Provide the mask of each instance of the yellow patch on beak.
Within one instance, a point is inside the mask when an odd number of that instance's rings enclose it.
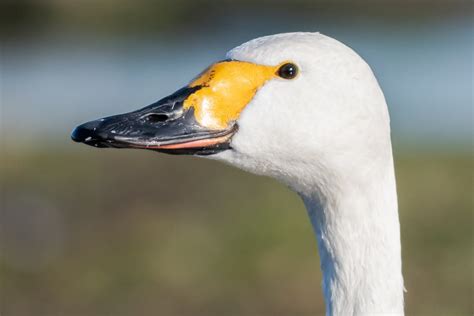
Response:
[[[202,86],[203,87],[190,95],[184,102],[184,109],[194,108],[194,114],[197,121],[203,126],[212,129],[225,129],[231,121],[235,121],[239,116],[241,112],[251,100],[257,91],[266,81],[275,77],[278,66],[268,66],[239,61],[222,61],[211,66],[199,77],[189,84],[190,87]]]

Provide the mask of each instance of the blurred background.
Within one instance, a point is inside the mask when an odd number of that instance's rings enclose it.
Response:
[[[296,195],[272,179],[254,176],[216,162],[189,157],[171,157],[151,152],[124,150],[100,150],[72,143],[69,136],[74,126],[88,120],[145,106],[180,88],[209,64],[224,57],[226,50],[255,37],[289,31],[318,31],[336,38],[355,49],[372,67],[384,90],[391,113],[401,220],[407,315],[473,315],[473,161],[472,157],[473,133],[473,10],[471,1],[347,1],[335,2],[312,0],[174,1],[82,0],[1,0],[0,5],[1,63],[1,151],[0,312],[2,316],[51,315],[77,316],[130,315],[318,315],[324,314],[316,243],[303,205]]]

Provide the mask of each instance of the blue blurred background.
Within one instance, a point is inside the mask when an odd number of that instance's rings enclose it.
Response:
[[[277,315],[314,315],[323,313],[316,245],[301,201],[273,180],[256,177],[213,162],[187,157],[167,157],[149,152],[96,150],[72,143],[68,135],[75,125],[91,119],[136,109],[179,89],[210,63],[223,58],[227,50],[254,37],[289,31],[319,31],[352,47],[371,65],[385,93],[391,114],[399,190],[407,295],[407,313],[411,315],[473,315],[472,245],[473,27],[472,1],[353,1],[336,2],[301,0],[187,1],[67,0],[7,1],[0,3],[1,69],[1,133],[2,211],[0,291],[2,315]]]

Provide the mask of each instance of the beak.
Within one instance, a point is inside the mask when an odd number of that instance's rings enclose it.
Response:
[[[268,66],[233,60],[225,60],[212,65],[186,87],[163,99],[142,109],[129,113],[108,117],[80,125],[73,132],[71,136],[74,141],[97,147],[132,148],[148,149],[173,154],[185,154],[208,155],[217,153],[224,150],[230,149],[230,140],[237,130],[237,121],[241,112],[249,103],[259,88],[267,81],[275,77],[278,66]]]
[[[126,148],[148,149],[171,154],[184,154],[207,155],[214,154],[230,148],[230,139],[237,130],[237,126],[235,122],[222,129],[213,129],[203,126],[196,120],[193,107],[186,108],[183,103],[189,96],[203,87],[201,86],[188,87],[179,90],[173,94],[139,110],[128,113],[112,116],[85,123],[75,128],[71,136],[74,141],[97,147]]]

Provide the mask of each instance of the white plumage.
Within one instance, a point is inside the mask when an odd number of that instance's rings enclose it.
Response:
[[[257,38],[232,50],[226,55],[230,60],[216,63],[186,87],[167,97],[140,110],[89,122],[78,126],[72,134],[73,140],[97,147],[110,147],[151,149],[169,153],[206,155],[257,174],[273,177],[286,184],[301,196],[306,206],[317,237],[323,275],[323,288],[328,316],[403,314],[403,279],[401,271],[401,253],[395,179],[391,146],[389,116],[383,94],[369,66],[352,50],[335,40],[317,33],[289,33]]]
[[[318,33],[288,33],[254,39],[230,51],[226,57],[259,64],[272,65],[288,60],[296,63],[300,68],[299,76],[291,81],[272,80],[263,85],[238,118],[239,131],[233,136],[231,143],[233,149],[209,157],[228,163],[254,173],[275,178],[286,184],[301,196],[307,209],[317,237],[323,275],[323,289],[328,315],[403,315],[403,279],[401,269],[401,253],[395,180],[390,135],[389,117],[384,96],[369,66],[352,50],[338,41]]]

